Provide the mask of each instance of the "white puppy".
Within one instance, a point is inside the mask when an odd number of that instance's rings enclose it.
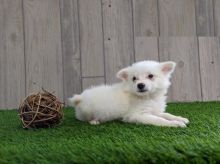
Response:
[[[159,63],[154,61],[143,61],[134,64],[128,67],[121,70],[117,73],[117,77],[123,81],[117,84],[111,85],[105,85],[94,87],[90,89],[85,90],[81,95],[76,95],[69,99],[70,105],[75,107],[76,114],[76,118],[82,121],[87,121],[93,124],[97,124],[108,121],[121,119],[125,122],[132,122],[136,123],[149,124],[159,126],[182,127],[186,127],[186,125],[189,121],[185,118],[179,116],[175,116],[165,112],[166,104],[166,97],[167,91],[170,85],[170,79],[171,75],[175,68],[175,63],[170,61],[166,62]]]

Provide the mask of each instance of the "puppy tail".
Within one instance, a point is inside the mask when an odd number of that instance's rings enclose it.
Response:
[[[80,105],[80,103],[82,100],[82,96],[80,95],[75,95],[71,98],[68,98],[68,104],[71,106],[76,107],[79,103]]]

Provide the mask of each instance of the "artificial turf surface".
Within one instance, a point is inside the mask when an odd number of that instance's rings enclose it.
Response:
[[[158,127],[146,125],[141,125],[124,123],[117,121],[94,126],[79,121],[74,118],[74,110],[71,108],[65,108],[65,117],[62,124],[57,127],[48,129],[24,130],[22,127],[16,111],[0,111],[0,163],[213,163],[220,162],[220,102],[208,102],[206,103],[172,103],[168,105],[168,112],[189,118],[190,122],[187,128],[178,128]]]

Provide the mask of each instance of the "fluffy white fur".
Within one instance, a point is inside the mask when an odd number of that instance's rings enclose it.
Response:
[[[82,121],[86,121],[92,124],[97,124],[108,121],[115,120],[121,120],[125,122],[148,124],[159,126],[182,127],[186,127],[186,125],[189,121],[185,118],[179,116],[175,116],[165,112],[166,104],[166,97],[167,91],[170,85],[170,79],[171,75],[175,68],[175,63],[170,61],[166,62],[159,63],[154,61],[143,61],[134,64],[128,67],[121,70],[117,73],[117,77],[121,79],[123,82],[112,85],[103,85],[91,88],[86,90],[80,95],[76,95],[69,99],[70,105],[74,106],[76,111],[76,118]]]

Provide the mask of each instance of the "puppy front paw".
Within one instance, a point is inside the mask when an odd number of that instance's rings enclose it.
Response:
[[[184,122],[182,123],[188,124],[189,122],[189,120],[187,118],[179,117],[179,121]]]
[[[88,122],[92,125],[99,125],[101,123],[97,120],[92,120]]]
[[[176,127],[180,127],[184,128],[187,127],[185,123],[181,121],[170,121],[172,122],[171,125],[171,126]]]

